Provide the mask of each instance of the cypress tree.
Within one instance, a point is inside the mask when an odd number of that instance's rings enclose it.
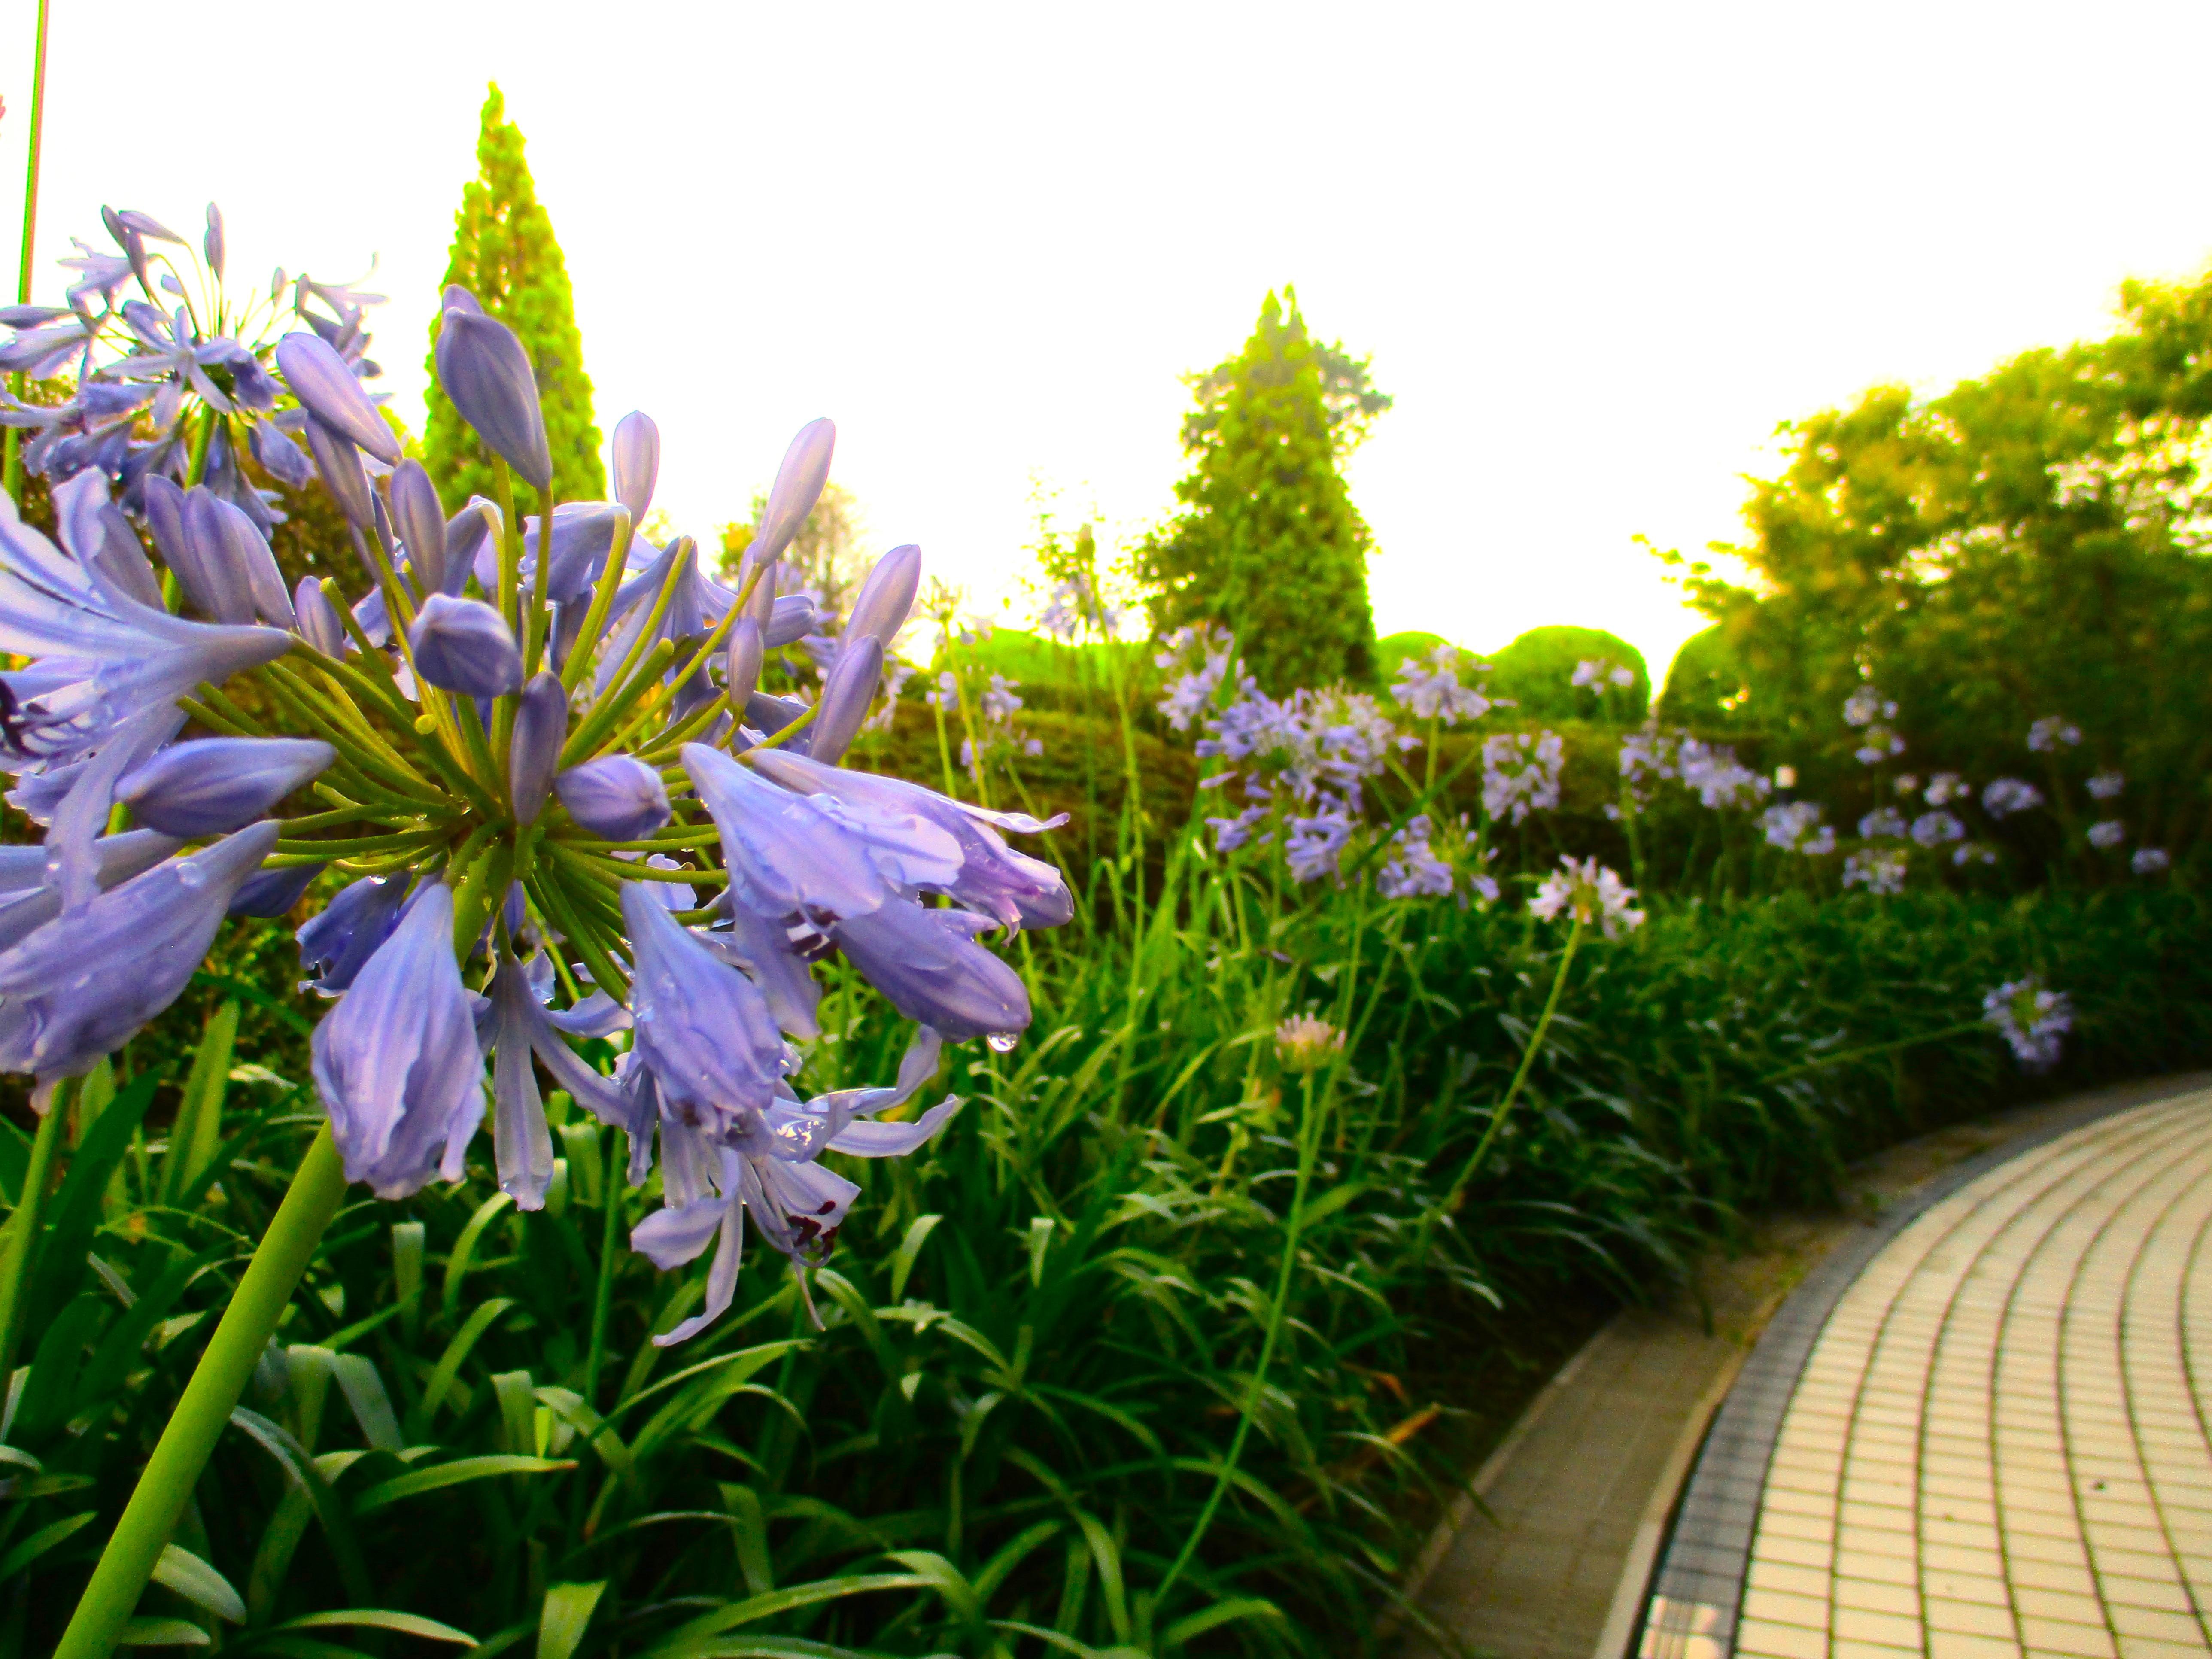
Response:
[[[1175,489],[1185,510],[1139,550],[1139,569],[1152,588],[1147,609],[1158,631],[1202,620],[1224,625],[1237,635],[1244,666],[1272,695],[1341,680],[1361,685],[1373,681],[1375,635],[1365,573],[1372,536],[1351,500],[1339,464],[1389,400],[1367,386],[1365,364],[1311,338],[1291,288],[1267,295],[1255,331],[1240,355],[1194,381],[1200,407],[1185,422],[1182,441],[1194,469]]]
[[[571,283],[548,213],[537,200],[519,126],[505,118],[502,94],[493,82],[483,106],[477,149],[478,175],[465,185],[444,283],[469,288],[489,313],[514,328],[530,354],[542,400],[559,499],[603,500],[607,493],[590,381],[584,367],[580,335],[574,319]],[[494,495],[491,472],[482,447],[440,390],[434,375],[434,320],[424,462],[450,505],[474,494]]]

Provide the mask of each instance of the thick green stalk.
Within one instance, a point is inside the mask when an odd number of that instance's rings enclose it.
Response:
[[[312,1143],[142,1474],[52,1659],[108,1659],[136,1607],[193,1490],[320,1238],[342,1203],[347,1183],[340,1156],[327,1123]]]
[[[17,304],[28,304],[33,262],[41,153],[48,24],[48,0],[39,0],[35,34],[32,98],[29,121],[26,185],[19,269]],[[10,427],[5,434],[4,483],[8,495],[20,504],[21,493],[21,433]],[[15,391],[19,397],[27,386],[24,375],[14,376]],[[0,1379],[8,1374],[0,1367]]]
[[[23,1311],[23,1297],[64,1123],[77,1085],[76,1079],[61,1079],[56,1085],[33,1139],[19,1200],[7,1233],[4,1258],[0,1258],[0,1387],[12,1375]]]
[[[1579,919],[1572,926],[1543,1008],[1506,1093],[1480,1140],[1448,1193],[1443,1209],[1451,1210],[1485,1159],[1492,1146],[1505,1123],[1522,1089],[1562,996],[1568,973],[1584,928]]]
[[[601,1146],[605,1166],[602,1172],[601,1194],[605,1206],[602,1243],[594,1299],[583,1392],[586,1405],[598,1411],[597,1385],[605,1358],[611,1310],[615,1264],[620,1247],[623,1210],[620,1183],[625,1172],[617,1165],[621,1154],[620,1142]]]

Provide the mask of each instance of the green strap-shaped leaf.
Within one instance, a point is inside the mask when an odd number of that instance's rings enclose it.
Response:
[[[125,1625],[118,1644],[122,1646],[210,1646],[212,1639],[205,1630],[184,1620],[141,1617],[131,1617]]]
[[[712,1644],[721,1633],[778,1614],[852,1595],[887,1591],[935,1589],[935,1583],[918,1573],[848,1575],[788,1587],[721,1607],[685,1624],[642,1656],[642,1659],[704,1659],[705,1655],[724,1653],[731,1650]]]
[[[501,1193],[492,1195],[481,1205],[465,1225],[448,1255],[441,1296],[441,1313],[449,1326],[457,1316],[465,1282],[474,1251],[483,1231],[498,1214],[513,1202],[510,1195]]]
[[[63,1517],[32,1534],[0,1559],[0,1582],[4,1582],[23,1571],[47,1552],[97,1518],[97,1511],[87,1510]]]
[[[447,1346],[429,1377],[415,1414],[416,1440],[427,1439],[437,1410],[471,1349],[490,1325],[514,1304],[511,1298],[495,1298],[477,1308]]]
[[[449,1643],[468,1647],[477,1646],[476,1638],[457,1628],[422,1616],[389,1609],[369,1608],[323,1612],[301,1616],[275,1628],[283,1631],[337,1627],[361,1627],[383,1629],[428,1640]]]
[[[398,1452],[404,1443],[397,1418],[380,1376],[373,1362],[361,1355],[338,1354],[332,1358],[331,1373],[349,1402],[366,1438],[374,1449]]]
[[[355,1498],[352,1510],[356,1516],[365,1515],[411,1496],[495,1475],[542,1474],[575,1468],[574,1460],[556,1460],[508,1455],[491,1455],[456,1460],[398,1476],[368,1487]]]
[[[208,1612],[232,1624],[243,1624],[247,1615],[245,1602],[226,1577],[204,1559],[173,1542],[166,1545],[152,1574],[154,1580]]]
[[[210,1018],[188,1075],[176,1118],[172,1127],[161,1176],[162,1203],[177,1206],[197,1176],[211,1164],[221,1144],[222,1111],[240,1013],[239,1003],[228,1000]]]
[[[535,1659],[569,1659],[580,1644],[592,1614],[607,1586],[605,1580],[589,1583],[558,1583],[548,1587],[541,1609]]]

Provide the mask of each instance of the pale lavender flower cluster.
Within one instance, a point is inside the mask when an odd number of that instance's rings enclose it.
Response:
[[[1908,826],[1902,814],[1894,807],[1884,806],[1876,809],[1862,817],[1857,824],[1859,837],[1867,840],[1887,839],[1902,839],[1908,835]]]
[[[2108,850],[2122,844],[2127,836],[2124,823],[2118,820],[2104,820],[2091,824],[2087,832],[2087,838],[2090,845],[2100,850]]]
[[[1496,733],[1485,740],[1482,751],[1484,811],[1491,818],[1520,823],[1533,811],[1552,811],[1559,805],[1564,761],[1564,739],[1554,732]]]
[[[1478,689],[1464,683],[1461,677],[1465,653],[1448,643],[1439,643],[1425,659],[1401,658],[1390,693],[1395,700],[1417,718],[1455,726],[1460,720],[1479,720],[1498,704]]]
[[[2048,716],[2036,720],[2031,725],[2027,738],[2027,746],[2035,752],[2054,752],[2061,746],[2076,746],[2081,742],[2082,733],[2077,726],[2060,716]]]
[[[1922,848],[1932,849],[1945,845],[1963,841],[1966,834],[1966,826],[1956,815],[1948,811],[1939,810],[1918,815],[1912,822],[1910,833],[1912,840]]]
[[[2102,801],[2118,799],[2125,790],[2124,775],[2114,770],[2104,770],[2092,775],[2087,781],[2087,790],[2093,799]]]
[[[1893,896],[1904,890],[1909,867],[1905,854],[1900,848],[1871,848],[1847,854],[1841,882],[1845,888],[1862,887],[1875,896]]]
[[[1678,775],[1683,784],[1698,795],[1701,805],[1710,810],[1748,810],[1770,795],[1772,786],[1768,778],[1742,765],[1732,747],[1708,744],[1686,736],[1680,744],[1677,759]]]
[[[2042,793],[2033,785],[2017,778],[2000,777],[1984,786],[1982,793],[1983,808],[1990,817],[1999,819],[2040,806],[2043,803]]]
[[[1635,684],[1634,671],[1607,659],[1591,659],[1579,660],[1571,677],[1571,684],[1573,688],[1602,690],[1607,686],[1625,690]]]
[[[27,661],[0,675],[0,764],[17,776],[11,800],[48,830],[45,847],[0,853],[0,1066],[35,1074],[41,1106],[56,1080],[82,1074],[181,993],[226,915],[284,915],[329,866],[354,877],[297,933],[308,981],[336,1002],[314,1030],[312,1070],[349,1176],[391,1198],[461,1174],[489,1103],[499,1184],[525,1209],[543,1204],[554,1163],[536,1066],[630,1139],[632,1182],[646,1179],[657,1140],[665,1203],[633,1242],[663,1268],[719,1246],[702,1313],[659,1340],[683,1340],[730,1305],[745,1217],[794,1263],[820,1260],[858,1190],[819,1156],[898,1157],[927,1144],[959,1105],[949,1098],[906,1124],[875,1121],[928,1083],[947,1042],[1009,1047],[1030,1019],[1026,988],[978,936],[1066,922],[1073,902],[1057,870],[1012,850],[1001,835],[1050,827],[843,766],[917,593],[919,550],[897,548],[874,566],[833,638],[805,597],[778,597],[778,564],[825,485],[835,435],[827,420],[801,429],[778,471],[734,592],[702,574],[690,538],[657,546],[635,535],[658,478],[659,432],[634,413],[613,434],[613,501],[555,504],[544,421],[526,351],[465,289],[447,290],[434,351],[439,383],[493,459],[501,498],[448,510],[368,394],[360,295],[301,281],[291,289],[302,330],[258,348],[222,334],[220,220],[210,210],[209,280],[172,315],[155,310],[152,242],[176,240],[144,215],[109,215],[123,256],[84,255],[69,312],[4,312],[0,365],[42,374],[74,364],[77,394],[57,410],[9,404],[0,417],[39,429],[27,453],[53,489],[59,547],[0,506],[0,648]],[[811,962],[839,952],[917,1030],[895,1083],[801,1097],[802,1044],[820,1036]],[[235,472],[240,453],[292,485],[319,474],[347,520],[371,592],[347,612],[327,582],[285,593],[264,532],[271,509]],[[811,705],[760,691],[763,653],[810,636],[823,681]],[[307,732],[271,731],[221,688],[247,673],[283,690],[247,702],[299,720]],[[568,1043],[632,1034],[611,1079]],[[165,562],[186,616],[170,612],[139,527]],[[309,817],[271,816],[303,787],[326,810]],[[540,514],[517,521],[511,478],[536,489]],[[129,337],[124,356],[94,362],[112,324]],[[219,735],[178,741],[187,713]],[[103,835],[118,806],[139,827]],[[1012,686],[986,694],[1011,716]]]
[[[1452,866],[1437,857],[1431,846],[1432,823],[1427,814],[1415,817],[1393,836],[1390,855],[1376,878],[1376,890],[1385,898],[1449,897],[1455,890],[1455,877]]]
[[[1157,667],[1173,673],[1157,707],[1175,731],[1188,732],[1212,702],[1226,677],[1235,653],[1235,640],[1225,632],[1205,623],[1181,628],[1168,636],[1153,659]]]
[[[2036,975],[2002,984],[1989,992],[1984,999],[1984,1018],[2008,1044],[2024,1069],[2039,1073],[2054,1067],[2061,1057],[2063,1036],[2073,1027],[2073,1008],[2068,994],[2047,989]]]
[[[2167,852],[2162,848],[2146,847],[2137,848],[2130,857],[2130,867],[2135,874],[2146,876],[2161,873],[2171,868],[2171,859]]]
[[[1564,915],[1580,926],[1599,926],[1608,940],[1642,926],[1647,913],[1632,906],[1636,890],[1626,885],[1616,872],[1591,859],[1578,861],[1562,854],[1560,869],[1546,876],[1530,902],[1530,910],[1542,920],[1556,920]]]
[[[1837,845],[1833,826],[1821,823],[1822,809],[1815,803],[1793,802],[1773,805],[1760,815],[1760,827],[1768,846],[1814,857],[1832,854]]]

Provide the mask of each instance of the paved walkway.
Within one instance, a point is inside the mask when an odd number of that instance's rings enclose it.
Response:
[[[1771,1401],[1732,1396],[1713,1438],[1737,1416],[1745,1474],[1716,1482],[1698,1524],[1749,1537],[1748,1567],[1713,1559],[1713,1581],[1741,1584],[1740,1609],[1664,1594],[1697,1578],[1665,1571],[1638,1649],[1649,1659],[2005,1659],[2021,1654],[2093,1659],[2165,1659],[2212,1653],[2212,1091],[2113,1113],[2021,1152],[1936,1200],[1873,1253],[1803,1333],[1802,1369],[1778,1376]],[[1679,1536],[1701,1493],[1694,1483],[1668,1563],[1699,1547]],[[1786,1342],[1787,1307],[1766,1340]]]

